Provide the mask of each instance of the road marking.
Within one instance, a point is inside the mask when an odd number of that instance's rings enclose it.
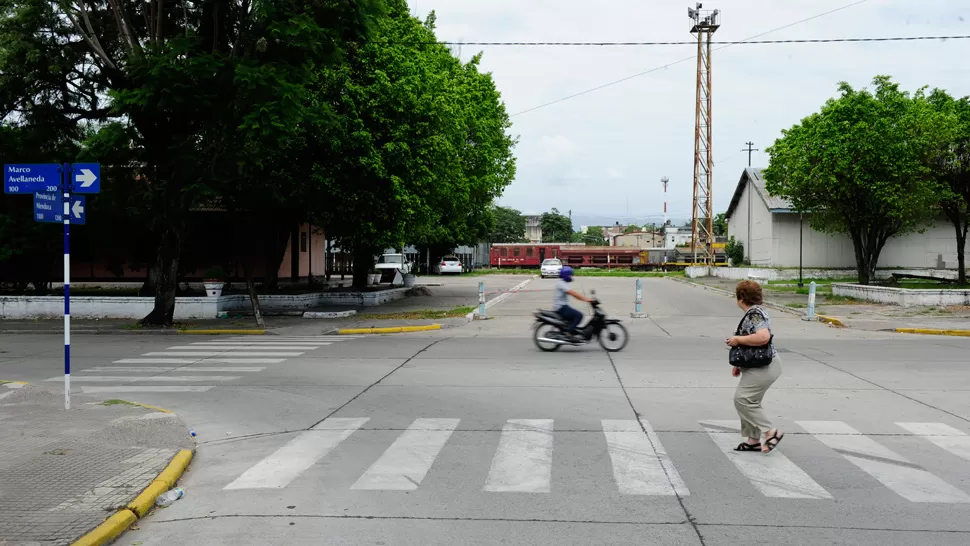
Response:
[[[257,489],[286,487],[289,483],[331,451],[369,420],[369,418],[328,418],[309,431],[304,432],[247,470],[223,489]]]
[[[193,356],[198,357],[221,356],[247,356],[256,357],[260,356],[283,357],[296,357],[304,354],[304,352],[234,352],[230,351],[216,352],[153,352],[145,353],[141,356]]]
[[[200,343],[187,346],[182,346],[170,347],[166,350],[177,349],[183,350],[216,349],[261,349],[266,348],[273,349],[310,350],[314,350],[326,345],[330,345],[330,343],[320,344],[277,343],[269,344],[248,344],[236,343],[232,344],[218,343]]]
[[[227,351],[225,352],[240,350],[273,351],[288,350],[311,351],[317,349],[317,347],[301,347],[289,345],[278,345],[269,346],[261,345],[257,346],[235,345],[220,346],[212,345],[206,345],[204,346],[175,346],[166,348],[165,351],[189,351],[210,350]]]
[[[896,422],[897,425],[916,435],[926,439],[943,449],[966,460],[970,461],[970,435],[943,423],[908,423]]]
[[[286,360],[282,358],[274,358],[270,359],[260,358],[194,358],[190,359],[172,358],[130,358],[113,361],[114,364],[182,364],[205,363],[244,364],[279,364]]]
[[[553,439],[553,419],[511,419],[504,425],[500,438],[498,449],[493,459],[484,490],[494,492],[550,492]]]
[[[225,373],[258,372],[265,370],[265,367],[243,367],[239,366],[223,367],[184,367],[136,366],[105,366],[101,367],[94,367],[78,371],[81,373],[112,372],[127,373],[131,372],[160,373],[178,370],[182,372],[221,372]]]
[[[733,450],[741,440],[738,421],[703,420],[699,422],[714,442],[743,475],[750,481],[754,487],[766,497],[779,498],[832,499],[831,495],[799,467],[777,450],[769,454],[737,452]]]
[[[13,394],[18,391],[10,390],[1,394],[0,395],[0,400],[1,400]]]
[[[412,424],[357,481],[351,488],[359,490],[416,490],[459,423],[459,419],[424,418],[415,420]]]
[[[83,393],[90,394],[113,393],[161,393],[184,392],[206,392],[214,386],[142,386],[132,385],[129,386],[88,387],[84,386],[81,387]]]
[[[169,382],[202,381],[230,381],[240,379],[240,376],[175,376],[162,375],[149,377],[137,376],[84,376],[72,377],[72,379],[81,382],[137,382],[146,381]],[[63,381],[63,377],[57,377],[45,380],[49,382],[56,381]]]
[[[256,343],[295,342],[342,342],[360,338],[365,336],[358,336],[350,335],[348,336],[326,336],[312,337],[284,336],[277,336],[258,338],[251,337],[217,338],[210,340],[210,342],[243,342]]]
[[[237,341],[227,340],[213,340],[209,341],[192,342],[191,345],[243,345],[251,346],[262,345],[291,345],[310,346],[314,347],[331,345],[335,341],[309,341],[287,340],[257,341],[245,341],[241,340]]]
[[[647,421],[643,421],[643,430],[639,421],[633,420],[603,420],[602,425],[613,470],[614,477],[620,493],[632,495],[689,495],[687,488],[669,460],[659,440]],[[648,430],[648,434],[644,434],[644,429]]]
[[[810,433],[821,442],[837,452],[861,469],[899,495],[913,502],[950,503],[970,503],[970,496],[891,450],[864,435],[845,423],[834,421],[796,421],[798,425]]]

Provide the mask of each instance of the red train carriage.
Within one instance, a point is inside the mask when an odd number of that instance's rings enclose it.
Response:
[[[537,269],[544,259],[560,257],[560,252],[563,245],[559,243],[525,243],[521,244],[493,244],[490,253],[490,266],[497,268],[514,268]]]
[[[562,248],[560,258],[564,264],[575,268],[582,267],[613,268],[630,268],[641,262],[640,249],[632,247],[611,247],[607,246],[593,247],[580,247]]]

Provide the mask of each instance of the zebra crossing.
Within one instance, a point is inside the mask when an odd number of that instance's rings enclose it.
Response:
[[[90,394],[127,393],[203,393],[216,386],[229,384],[249,374],[264,372],[267,368],[284,363],[287,359],[309,355],[332,344],[356,339],[361,336],[239,336],[228,338],[218,338],[172,346],[160,351],[147,352],[137,357],[115,360],[111,364],[84,368],[72,375],[71,382],[80,383],[82,392]],[[63,377],[54,377],[45,381],[63,381]]]
[[[795,421],[801,432],[849,462],[903,500],[916,503],[970,504],[970,494],[841,421]],[[635,420],[601,420],[602,437],[608,456],[589,464],[610,466],[614,489],[624,496],[691,496],[689,471],[684,479],[648,420]],[[554,419],[509,419],[502,427],[484,483],[475,486],[487,494],[520,493],[550,494],[557,489],[553,477],[555,438]],[[349,488],[360,491],[415,491],[434,470],[436,461],[457,432],[461,419],[441,418],[418,418],[394,439]],[[739,472],[761,496],[776,499],[802,499],[833,502],[838,499],[784,453],[785,445],[769,454],[732,451],[740,440],[738,421],[706,420],[697,423],[711,441],[705,445],[733,463],[723,468]],[[284,489],[359,432],[372,419],[360,418],[329,418],[284,443],[223,487],[226,491]],[[948,454],[966,462],[965,475],[970,471],[970,434],[942,423],[897,422],[893,425],[907,442],[925,443],[937,459]],[[442,475],[468,475],[472,472],[448,472],[443,468]],[[800,431],[790,426],[787,431],[792,436]],[[704,483],[703,476],[694,483]]]

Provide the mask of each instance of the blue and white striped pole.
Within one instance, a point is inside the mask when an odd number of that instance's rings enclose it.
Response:
[[[485,319],[486,315],[486,308],[485,293],[484,282],[480,280],[479,285],[479,316]]]
[[[636,314],[642,314],[642,279],[637,278],[636,283],[635,311]]]
[[[65,356],[64,369],[65,409],[70,410],[70,224],[71,212],[70,208],[71,198],[71,192],[74,175],[71,164],[64,163],[62,173],[63,207],[64,241],[64,278],[63,282],[64,298],[64,351]]]
[[[817,286],[815,281],[811,281],[809,288],[808,307],[807,316],[807,320],[815,320],[815,312],[816,294]]]

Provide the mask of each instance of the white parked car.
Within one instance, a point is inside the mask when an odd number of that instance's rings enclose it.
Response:
[[[390,269],[396,269],[401,271],[402,275],[405,275],[411,273],[414,265],[402,254],[384,254],[379,258],[375,268],[379,271]]]
[[[561,260],[554,258],[543,260],[540,267],[540,274],[542,278],[549,277],[558,277],[562,268],[562,264]]]
[[[455,256],[444,256],[438,265],[438,274],[444,274],[448,273],[455,274],[459,274],[463,272],[462,262]]]

